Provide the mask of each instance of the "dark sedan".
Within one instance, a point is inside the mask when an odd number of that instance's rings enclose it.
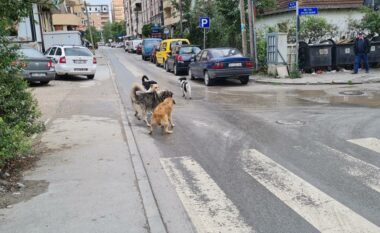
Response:
[[[30,82],[39,82],[44,85],[49,83],[50,81],[55,79],[56,74],[52,60],[51,60],[35,49],[26,47],[21,47],[18,51],[21,57],[20,61],[17,63],[21,63],[23,68],[23,75],[26,80]]]
[[[189,64],[194,60],[196,54],[198,54],[201,50],[198,46],[192,45],[184,45],[180,46],[177,46],[173,49],[173,53],[168,57],[167,62],[166,71],[173,71],[176,76],[180,73],[187,73],[188,71]]]
[[[189,75],[190,79],[200,78],[204,78],[205,85],[209,86],[213,84],[216,79],[239,79],[242,84],[247,84],[249,80],[249,75],[251,75],[253,70],[253,63],[250,58],[243,56],[238,49],[234,48],[210,48],[202,51],[195,57],[195,61],[189,65]]]

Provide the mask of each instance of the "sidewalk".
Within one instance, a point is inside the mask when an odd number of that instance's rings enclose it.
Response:
[[[348,70],[337,72],[333,71],[320,74],[303,74],[301,78],[297,79],[283,78],[276,78],[265,76],[257,76],[255,75],[251,77],[255,82],[265,84],[272,84],[295,85],[320,85],[343,84],[354,84],[375,83],[380,82],[380,69],[371,69],[369,74],[366,74],[363,70],[359,72],[359,74],[354,75]]]
[[[48,233],[87,232],[102,233],[106,232],[119,233],[129,232],[138,233],[149,232],[149,227],[128,146],[123,128],[122,119],[119,103],[119,97],[115,91],[108,67],[103,58],[99,57],[97,72],[94,80],[88,80],[84,78],[70,78],[54,81],[46,87],[40,86],[33,87],[33,92],[39,103],[43,115],[42,119],[47,123],[47,128],[40,138],[43,153],[34,168],[24,174],[24,178],[21,182],[26,186],[17,193],[13,193],[15,197],[6,209],[0,209],[0,233]]]

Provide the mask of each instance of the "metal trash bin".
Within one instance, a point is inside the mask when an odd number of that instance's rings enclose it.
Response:
[[[333,64],[332,63],[332,51],[333,43],[329,42],[322,44],[313,44],[309,45],[305,42],[300,42],[299,45],[299,67],[303,70],[307,72],[309,72],[317,68],[324,68],[330,71]]]
[[[332,54],[333,68],[338,70],[338,69],[342,67],[347,68],[347,67],[351,68],[354,64],[355,60],[354,43],[346,43],[338,44],[334,42],[334,41],[330,39],[329,41],[333,42]]]
[[[371,44],[370,53],[368,55],[368,60],[370,65],[372,66],[376,66],[380,64],[380,41],[372,41]]]

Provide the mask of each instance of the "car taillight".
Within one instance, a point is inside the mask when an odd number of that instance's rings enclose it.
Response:
[[[177,54],[175,58],[177,62],[178,61],[183,61],[183,57],[182,56]]]
[[[66,62],[66,58],[64,57],[60,57],[59,62],[61,64],[65,64]]]
[[[50,61],[49,59],[48,64],[48,68],[50,68],[54,67],[54,65],[51,59]]]
[[[97,64],[97,60],[96,57],[93,57],[93,64]]]
[[[214,69],[223,69],[224,68],[224,64],[219,62],[215,63],[212,67]]]
[[[252,61],[249,61],[245,62],[245,67],[250,68],[254,67],[253,66],[253,62]]]

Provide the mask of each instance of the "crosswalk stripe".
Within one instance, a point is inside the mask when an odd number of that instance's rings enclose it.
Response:
[[[198,233],[216,233],[233,232],[242,233],[255,232],[252,228],[243,221],[237,208],[221,189],[198,163],[189,157],[179,157],[175,158],[162,158],[160,161],[166,173],[174,186],[192,221]]]
[[[380,232],[380,228],[326,194],[263,154],[254,149],[247,150],[242,153],[242,166],[245,171],[277,197],[317,229],[321,232],[335,233],[338,232],[362,232],[371,233]]]
[[[350,142],[358,145],[363,147],[374,151],[378,153],[380,153],[380,140],[376,138],[362,138],[360,139],[355,139],[347,140]]]
[[[365,185],[378,192],[380,192],[380,168],[356,158],[348,154],[342,152],[323,144],[319,146],[324,147],[335,154],[340,158],[345,160],[346,161],[351,165],[348,166],[343,168],[348,174],[354,177],[361,178]]]

